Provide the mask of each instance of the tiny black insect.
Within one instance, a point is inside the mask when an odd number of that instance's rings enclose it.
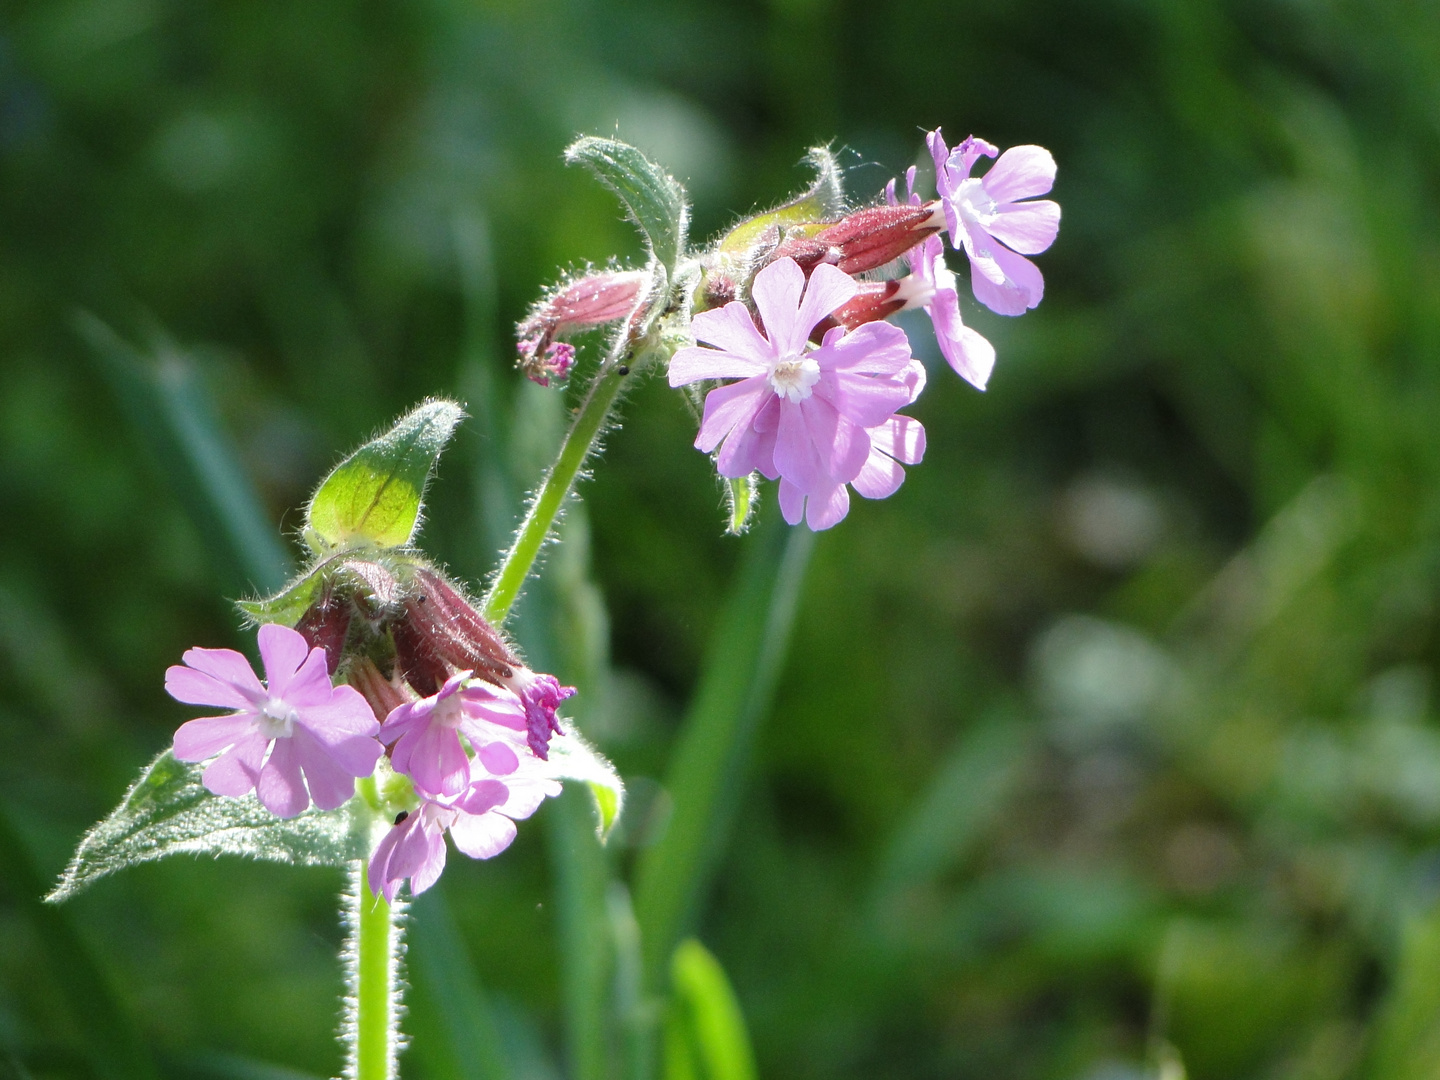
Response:
[[[400,825],[409,817],[409,811],[400,811],[394,819],[394,825]]]
[[[618,366],[618,371],[619,375],[624,376],[628,375],[630,371],[629,365],[622,364]]]

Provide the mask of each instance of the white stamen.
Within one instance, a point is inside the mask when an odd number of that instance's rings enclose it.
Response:
[[[961,182],[955,193],[954,201],[963,220],[976,223],[987,224],[995,219],[997,204],[983,186],[982,179],[972,177]]]
[[[295,723],[298,719],[298,710],[279,699],[270,697],[261,709],[258,718],[258,725],[262,734],[271,739],[292,737]]]
[[[772,369],[768,377],[770,384],[777,395],[787,399],[793,403],[797,403],[811,396],[815,384],[819,381],[821,373],[817,362],[804,355],[778,361]]]

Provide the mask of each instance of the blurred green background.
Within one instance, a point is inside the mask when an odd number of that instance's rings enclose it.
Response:
[[[1440,13],[1432,4],[1326,0],[846,3],[835,0],[618,2],[14,0],[0,14],[0,973],[0,1074],[276,1080],[337,1072],[337,872],[176,859],[127,871],[59,910],[36,904],[75,844],[189,714],[162,694],[163,671],[190,644],[246,646],[229,603],[283,572],[282,532],[336,456],[427,394],[460,396],[473,414],[432,485],[425,546],[479,583],[563,426],[559,398],[516,381],[510,327],[564,268],[640,252],[610,195],[559,157],[575,133],[619,134],[667,165],[692,191],[697,239],[803,185],[802,151],[833,138],[860,201],[917,159],[924,128],[1053,150],[1064,217],[1041,307],[1016,321],[964,307],[1000,353],[990,391],[979,395],[938,364],[914,412],[929,430],[929,457],[890,500],[863,502],[816,544],[775,698],[731,793],[739,807],[696,932],[730,974],[765,1078],[1238,1078],[1416,1078],[1440,1075],[1440,737],[1433,694],[1440,552]],[[748,544],[721,536],[720,497],[681,400],[654,378],[637,387],[546,571],[569,599],[545,608],[546,584],[523,602],[520,641],[593,691],[571,710],[631,783],[631,814],[605,857],[620,881],[665,828],[669,753]],[[416,920],[406,1075],[424,1080],[611,1075],[576,1049],[555,883],[577,802],[569,794],[525,825],[513,850],[486,865],[456,857]],[[939,361],[922,321],[916,352]]]

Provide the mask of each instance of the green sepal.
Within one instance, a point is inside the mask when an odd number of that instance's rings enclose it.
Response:
[[[623,809],[625,791],[623,782],[612,764],[582,737],[568,720],[561,720],[563,736],[552,740],[549,745],[548,772],[555,779],[580,781],[587,784],[595,802],[597,817],[597,833],[602,842],[607,839]]]
[[[678,945],[671,959],[672,997],[666,1023],[664,1080],[756,1080],[756,1068],[750,1040],[739,1004],[719,961],[699,942],[689,938]]]
[[[389,431],[365,444],[340,463],[319,486],[308,507],[303,537],[312,550],[321,555],[335,550],[396,547],[409,544],[420,521],[424,491],[439,455],[464,414],[458,403],[430,399],[399,419]]]
[[[247,619],[255,624],[278,623],[293,627],[310,607],[323,583],[322,564],[301,574],[283,589],[271,597],[236,601],[236,606]]]
[[[758,474],[752,472],[748,476],[737,478],[722,478],[727,508],[727,520],[725,532],[729,535],[742,535],[748,532],[758,505]]]
[[[836,219],[844,210],[844,194],[840,167],[828,147],[815,147],[808,151],[805,160],[816,170],[816,178],[809,188],[785,204],[742,221],[728,232],[719,243],[717,250],[722,256],[740,257],[744,255],[769,228],[776,227],[789,231],[805,225],[823,225]]]
[[[639,228],[654,259],[665,269],[668,280],[673,281],[679,259],[685,247],[689,210],[683,187],[636,148],[618,140],[583,137],[568,147],[564,154],[567,164],[581,164],[587,168],[623,202],[631,219]]]
[[[329,812],[310,808],[294,818],[280,819],[262,806],[253,794],[235,798],[212,795],[201,784],[202,765],[178,762],[168,749],[155,759],[126,794],[120,806],[86,833],[55,888],[45,899],[53,903],[64,901],[96,880],[129,866],[179,854],[237,855],[260,860],[305,865],[340,866],[367,855],[364,834],[350,813],[350,804]]]

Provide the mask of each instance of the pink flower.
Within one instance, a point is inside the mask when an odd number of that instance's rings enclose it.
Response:
[[[380,728],[363,696],[351,686],[331,687],[324,648],[310,648],[300,633],[276,623],[260,627],[258,641],[267,681],[262,685],[243,655],[233,650],[194,648],[183,653],[184,666],[171,666],[166,673],[166,691],[180,702],[234,709],[227,715],[197,718],[182,725],[175,734],[174,753],[180,761],[195,762],[220,754],[203,772],[204,786],[216,795],[239,796],[255,791],[262,805],[281,818],[294,817],[313,803],[326,810],[340,806],[354,794],[354,778],[371,775],[383,748],[374,737]]]
[[[551,378],[565,380],[574,364],[575,347],[554,340],[575,332],[625,318],[635,309],[650,278],[645,271],[604,271],[579,278],[540,301],[517,328],[520,365],[527,376],[540,385],[549,387]]]
[[[930,317],[943,355],[952,369],[983,392],[994,366],[995,352],[990,342],[976,331],[964,325],[961,317],[956,279],[945,263],[943,244],[937,236],[929,236],[906,254],[912,273],[900,281],[893,299],[902,301],[905,308],[923,308]],[[916,170],[912,165],[906,175],[909,204],[918,206],[922,202],[913,189]],[[886,187],[887,202],[897,203],[893,179]]]
[[[369,862],[368,879],[371,893],[382,894],[391,903],[400,883],[408,877],[412,896],[427,890],[438,878],[446,862],[444,834],[447,829],[458,850],[472,858],[488,859],[504,851],[518,834],[514,821],[528,818],[546,797],[560,794],[561,784],[545,776],[533,761],[501,781],[490,776],[479,766],[458,795],[445,798],[424,798],[417,810],[401,815],[377,846]]]
[[[1051,190],[1057,169],[1050,151],[1031,145],[1014,147],[1006,151],[982,178],[970,177],[971,169],[980,156],[996,157],[996,146],[970,136],[952,151],[947,149],[938,128],[926,136],[936,167],[936,182],[952,246],[963,246],[972,266],[972,288],[977,299],[998,314],[1017,315],[1037,305],[1043,296],[1043,278],[1037,267],[1023,256],[1045,252],[1057,236],[1061,213],[1059,205],[1051,200],[1019,201]]]
[[[466,686],[472,672],[466,671],[451,676],[437,694],[393,708],[378,732],[381,743],[392,745],[391,764],[399,772],[409,775],[420,794],[432,796],[459,796],[470,782],[470,759],[459,737],[463,734],[490,774],[501,777],[514,772],[520,762],[515,749],[524,745],[518,734],[526,730],[526,712],[523,703],[507,690],[478,683]]]
[[[884,322],[869,322],[848,333],[842,326],[829,329],[819,347],[811,350],[808,339],[816,326],[857,294],[858,285],[833,265],[818,264],[808,280],[795,260],[783,257],[765,267],[755,277],[750,291],[764,326],[763,334],[745,305],[737,301],[696,315],[690,327],[697,338],[716,348],[686,347],[674,353],[668,378],[672,387],[707,379],[740,379],[708,392],[696,447],[708,453],[719,448],[716,467],[724,477],[741,477],[757,470],[771,478],[782,478],[799,497],[824,497],[826,506],[805,513],[811,529],[828,528],[843,517],[848,503],[837,502],[835,492],[860,474],[873,451],[868,430],[886,425],[897,410],[910,402],[915,366],[902,330]]]
[[[925,432],[918,420],[897,414],[881,425],[868,431],[872,449],[861,471],[850,483],[860,495],[873,499],[885,498],[897,491],[904,479],[903,465],[917,464],[922,460],[925,448]],[[807,496],[782,477],[778,495],[782,513],[789,524],[797,524],[803,514],[812,530],[819,531],[829,527],[845,517],[850,506],[846,484],[838,484],[831,490]],[[907,373],[912,401],[918,397],[925,384],[924,367],[915,361]]]
[[[518,699],[523,709],[528,744],[535,756],[542,760],[548,760],[548,746],[551,735],[562,733],[556,713],[559,704],[577,693],[576,687],[562,686],[554,676],[535,672],[521,665],[515,667],[512,676],[503,683]]]

